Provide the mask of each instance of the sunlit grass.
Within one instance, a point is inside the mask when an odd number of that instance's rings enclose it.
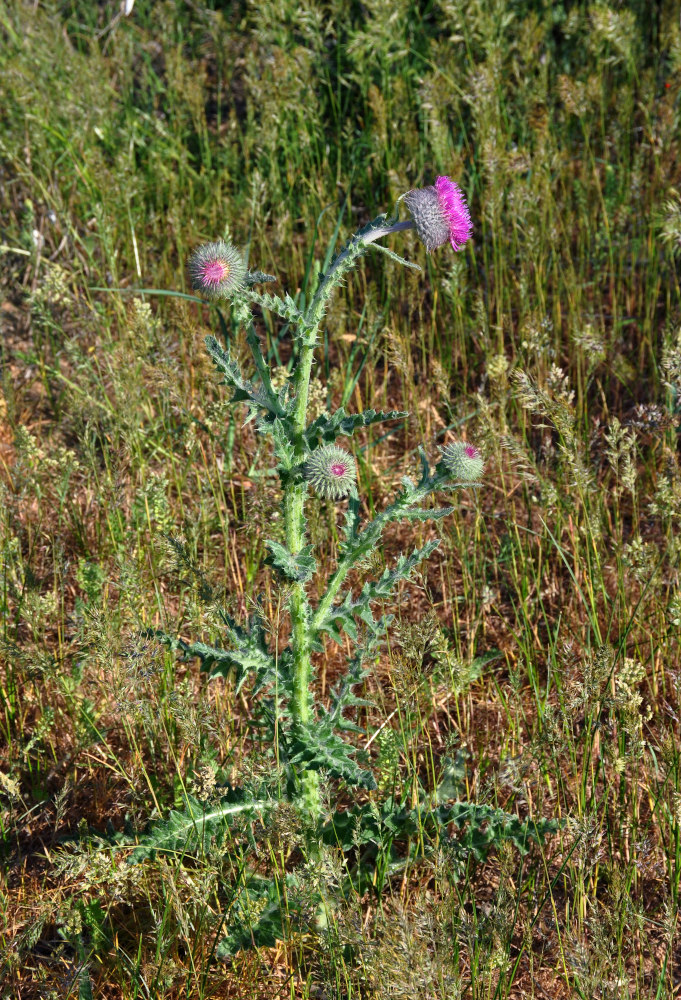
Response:
[[[668,0],[617,6],[488,2],[240,3],[221,8],[137,1],[131,17],[114,21],[118,5],[8,3],[0,12],[1,163],[0,609],[2,620],[0,827],[6,865],[0,884],[5,996],[202,997],[436,997],[592,996],[672,998],[678,978],[679,787],[679,544],[678,395],[681,384],[678,125],[681,55],[678,9]],[[135,289],[188,291],[185,260],[198,243],[228,237],[248,250],[249,260],[308,301],[328,254],[361,223],[441,172],[456,178],[469,199],[476,233],[466,253],[430,255],[407,233],[398,249],[425,269],[419,275],[367,259],[335,301],[317,368],[319,397],[340,406],[408,410],[411,417],[385,434],[371,429],[353,442],[367,514],[381,507],[405,474],[414,474],[421,440],[430,452],[461,435],[485,448],[486,485],[440,526],[444,545],[395,604],[396,632],[366,687],[374,706],[358,715],[383,790],[411,798],[436,787],[447,761],[464,760],[466,797],[530,816],[563,819],[563,831],[524,857],[503,847],[484,867],[439,849],[395,872],[377,866],[376,888],[349,895],[324,931],[224,963],[212,957],[240,889],[237,846],[183,865],[166,859],[131,867],[109,836],[167,814],[188,792],[209,799],[218,784],[272,771],[273,761],[248,725],[249,697],[134,639],[141,623],[207,639],[216,633],[215,603],[243,619],[259,593],[273,643],[285,640],[282,598],[263,562],[277,494],[257,435],[227,406],[202,343],[215,317],[194,302]],[[284,813],[259,838],[258,866],[283,872],[297,862],[295,818]],[[264,315],[258,324],[274,368],[288,366],[288,334]],[[338,537],[333,512],[320,505],[310,530],[334,558]],[[319,691],[328,697],[341,659],[332,646],[318,664]],[[421,525],[387,541],[381,560],[430,537]],[[340,874],[307,872],[310,890]]]

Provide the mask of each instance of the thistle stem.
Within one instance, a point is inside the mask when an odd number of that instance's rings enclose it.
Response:
[[[333,288],[340,283],[343,275],[350,270],[367,244],[392,232],[413,227],[413,222],[409,221],[386,227],[378,227],[361,235],[356,234],[336,257],[323,277],[300,325],[300,352],[293,383],[296,403],[293,415],[293,428],[295,463],[302,463],[307,455],[304,434],[306,429],[309,388],[317,331]],[[310,654],[314,630],[311,624],[311,612],[304,583],[293,583],[290,604],[292,624],[291,645],[293,657],[293,695],[290,708],[294,722],[304,724],[310,722],[311,710],[310,684],[312,667]],[[291,480],[285,487],[284,508],[287,547],[292,554],[299,554],[305,543],[305,523],[304,508],[307,491],[307,484]],[[301,774],[303,804],[309,816],[318,819],[321,812],[319,777],[317,772],[308,770]],[[349,567],[344,567],[338,585]]]
[[[291,642],[293,657],[293,695],[291,703],[291,711],[294,721],[304,724],[310,720],[310,685],[311,669],[310,646],[308,631],[309,605],[303,582],[293,583],[290,604],[292,627]],[[310,377],[314,350],[312,345],[304,345],[302,349],[295,377],[296,406],[294,411],[295,461],[304,461],[305,451],[303,435],[305,429]],[[291,481],[285,488],[284,507],[287,547],[295,555],[304,547],[305,532],[304,504],[307,491],[307,483]],[[302,773],[302,796],[305,809],[310,816],[317,818],[321,810],[318,773],[309,770]]]

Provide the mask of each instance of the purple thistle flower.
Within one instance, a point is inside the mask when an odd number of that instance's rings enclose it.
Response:
[[[460,187],[448,177],[439,175],[434,185],[410,191],[403,197],[412,215],[417,233],[429,252],[449,241],[455,251],[461,250],[472,234],[473,228],[469,210]]]
[[[356,479],[356,466],[353,457],[341,448],[334,445],[324,445],[314,450],[306,462],[304,472],[306,479],[321,498],[331,500],[339,500],[354,490]]]
[[[459,483],[469,483],[479,481],[484,471],[484,462],[480,452],[474,445],[464,442],[455,442],[442,449],[442,460],[445,467],[454,482]]]
[[[188,265],[192,288],[210,299],[226,298],[243,285],[246,274],[246,266],[240,253],[234,245],[223,241],[201,245],[190,257]]]

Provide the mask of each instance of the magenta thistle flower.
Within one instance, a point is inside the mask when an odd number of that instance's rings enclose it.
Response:
[[[240,253],[234,245],[223,241],[201,245],[190,257],[188,265],[192,288],[210,299],[226,298],[243,285],[246,274],[246,266]]]
[[[412,215],[417,233],[429,252],[449,241],[455,251],[461,250],[472,234],[473,228],[469,210],[460,187],[447,176],[439,176],[434,185],[410,191],[403,197]]]
[[[331,500],[339,500],[354,490],[356,479],[356,466],[353,457],[341,448],[335,445],[324,445],[314,450],[306,462],[304,471],[306,479],[321,498]]]
[[[442,460],[453,481],[457,483],[469,483],[479,481],[484,471],[484,462],[480,452],[474,445],[464,442],[456,442],[442,449]]]

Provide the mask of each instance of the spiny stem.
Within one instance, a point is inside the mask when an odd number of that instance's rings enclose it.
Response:
[[[413,227],[413,222],[404,222],[391,226],[379,227],[362,235],[355,234],[334,260],[322,278],[318,288],[300,324],[301,348],[293,384],[296,401],[293,416],[293,441],[296,463],[304,461],[306,454],[305,436],[310,380],[318,326],[323,316],[329,296],[344,274],[351,269],[367,244],[394,231]],[[311,612],[304,583],[293,583],[290,605],[292,624],[291,644],[293,657],[293,694],[291,704],[291,713],[294,721],[302,724],[309,723],[311,708],[310,680],[312,671],[310,651],[314,630],[311,625]],[[305,545],[305,526],[304,507],[307,490],[306,483],[291,481],[285,486],[284,509],[287,545],[290,552],[296,556]],[[319,817],[321,810],[318,772],[308,770],[301,773],[303,805],[311,817]],[[339,586],[348,568],[344,567],[337,585]]]
[[[291,708],[293,719],[302,724],[309,722],[310,714],[310,687],[311,665],[308,630],[309,604],[303,582],[293,584],[290,603],[292,626],[291,642],[293,657],[293,693]],[[305,345],[302,349],[295,377],[296,406],[293,414],[295,459],[297,463],[304,459],[305,451],[303,435],[305,428],[310,376],[314,350],[313,346]],[[296,554],[304,547],[305,533],[304,504],[307,491],[306,483],[292,481],[286,486],[284,506],[287,545],[291,553]],[[311,771],[304,771],[302,777],[304,807],[310,816],[318,816],[321,810],[318,773]]]

